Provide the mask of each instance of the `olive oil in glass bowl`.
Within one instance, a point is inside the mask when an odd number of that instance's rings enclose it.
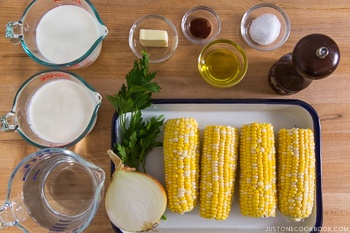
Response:
[[[244,51],[239,45],[232,41],[223,39],[219,39],[212,42],[205,46],[201,52],[198,59],[198,68],[201,75],[206,82],[215,87],[224,88],[232,87],[241,81],[244,77],[246,73],[248,67],[248,63],[247,58]]]

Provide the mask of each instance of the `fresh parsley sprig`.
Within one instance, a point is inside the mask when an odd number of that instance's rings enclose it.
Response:
[[[142,110],[152,105],[152,94],[159,92],[161,88],[157,83],[152,81],[156,76],[156,72],[149,72],[149,61],[148,56],[145,52],[138,62],[136,59],[133,67],[126,76],[126,86],[124,83],[116,95],[107,95],[107,99],[111,102],[118,114],[119,126],[121,130],[122,138],[121,142],[116,142],[114,148],[116,152],[121,158],[125,165],[138,169],[141,165],[145,173],[146,155],[155,147],[162,146],[162,142],[158,142],[157,139],[160,134],[160,129],[164,123],[164,116],[152,117],[148,122],[143,119],[141,110]]]
[[[133,69],[126,75],[126,79],[127,85],[123,84],[121,88],[118,93],[112,96],[108,95],[106,96],[112,104],[120,115],[126,113],[144,109],[148,107],[152,104],[152,93],[156,93],[160,91],[160,86],[155,82],[150,82],[156,77],[156,72],[149,72],[149,61],[148,56],[145,52],[138,62],[137,59],[134,63]]]

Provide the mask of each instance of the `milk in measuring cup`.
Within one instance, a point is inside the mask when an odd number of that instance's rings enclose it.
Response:
[[[70,5],[62,5],[52,9],[45,14],[40,21],[37,27],[36,38],[37,45],[42,55],[53,63],[59,64],[71,62],[83,56],[91,47],[98,38],[99,37],[98,30],[98,26],[92,16],[86,11],[78,6]]]
[[[42,139],[55,143],[68,143],[78,138],[83,133],[90,121],[94,108],[90,95],[85,89],[75,82],[68,79],[62,79],[49,82],[45,84],[34,93],[30,100],[27,114],[29,117],[30,126],[35,133]]]

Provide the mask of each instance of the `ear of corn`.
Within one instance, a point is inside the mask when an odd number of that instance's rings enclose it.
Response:
[[[206,126],[203,135],[203,146],[201,160],[200,189],[200,216],[206,218],[220,220],[225,220],[229,215],[231,208],[232,198],[234,190],[235,176],[238,147],[238,131],[236,128],[229,126]]]
[[[168,202],[168,207],[171,211],[180,213],[181,214],[191,211],[196,205],[198,193],[199,167],[199,137],[198,122],[192,118],[180,118],[176,119],[170,119],[165,123],[163,147],[164,153],[165,181],[165,187],[167,192]]]
[[[278,158],[278,165],[277,169],[278,175],[277,183],[278,191],[278,207],[282,214],[293,221],[300,221],[305,218],[309,217],[312,212],[314,203],[315,181],[315,165],[314,136],[311,129],[302,129],[295,128],[291,129],[281,129],[278,134]]]
[[[263,123],[253,123],[251,124],[243,125],[241,129],[240,146],[240,181],[239,200],[241,212],[243,216],[247,216],[259,218],[266,217],[275,217],[276,213],[276,201],[277,197],[276,188],[276,164],[273,127],[271,124]]]

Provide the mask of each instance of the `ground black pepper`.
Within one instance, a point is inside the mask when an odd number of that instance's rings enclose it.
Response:
[[[210,35],[212,28],[211,30],[211,25],[207,19],[203,18],[194,18],[190,23],[190,31],[193,36],[198,38],[205,39]]]

